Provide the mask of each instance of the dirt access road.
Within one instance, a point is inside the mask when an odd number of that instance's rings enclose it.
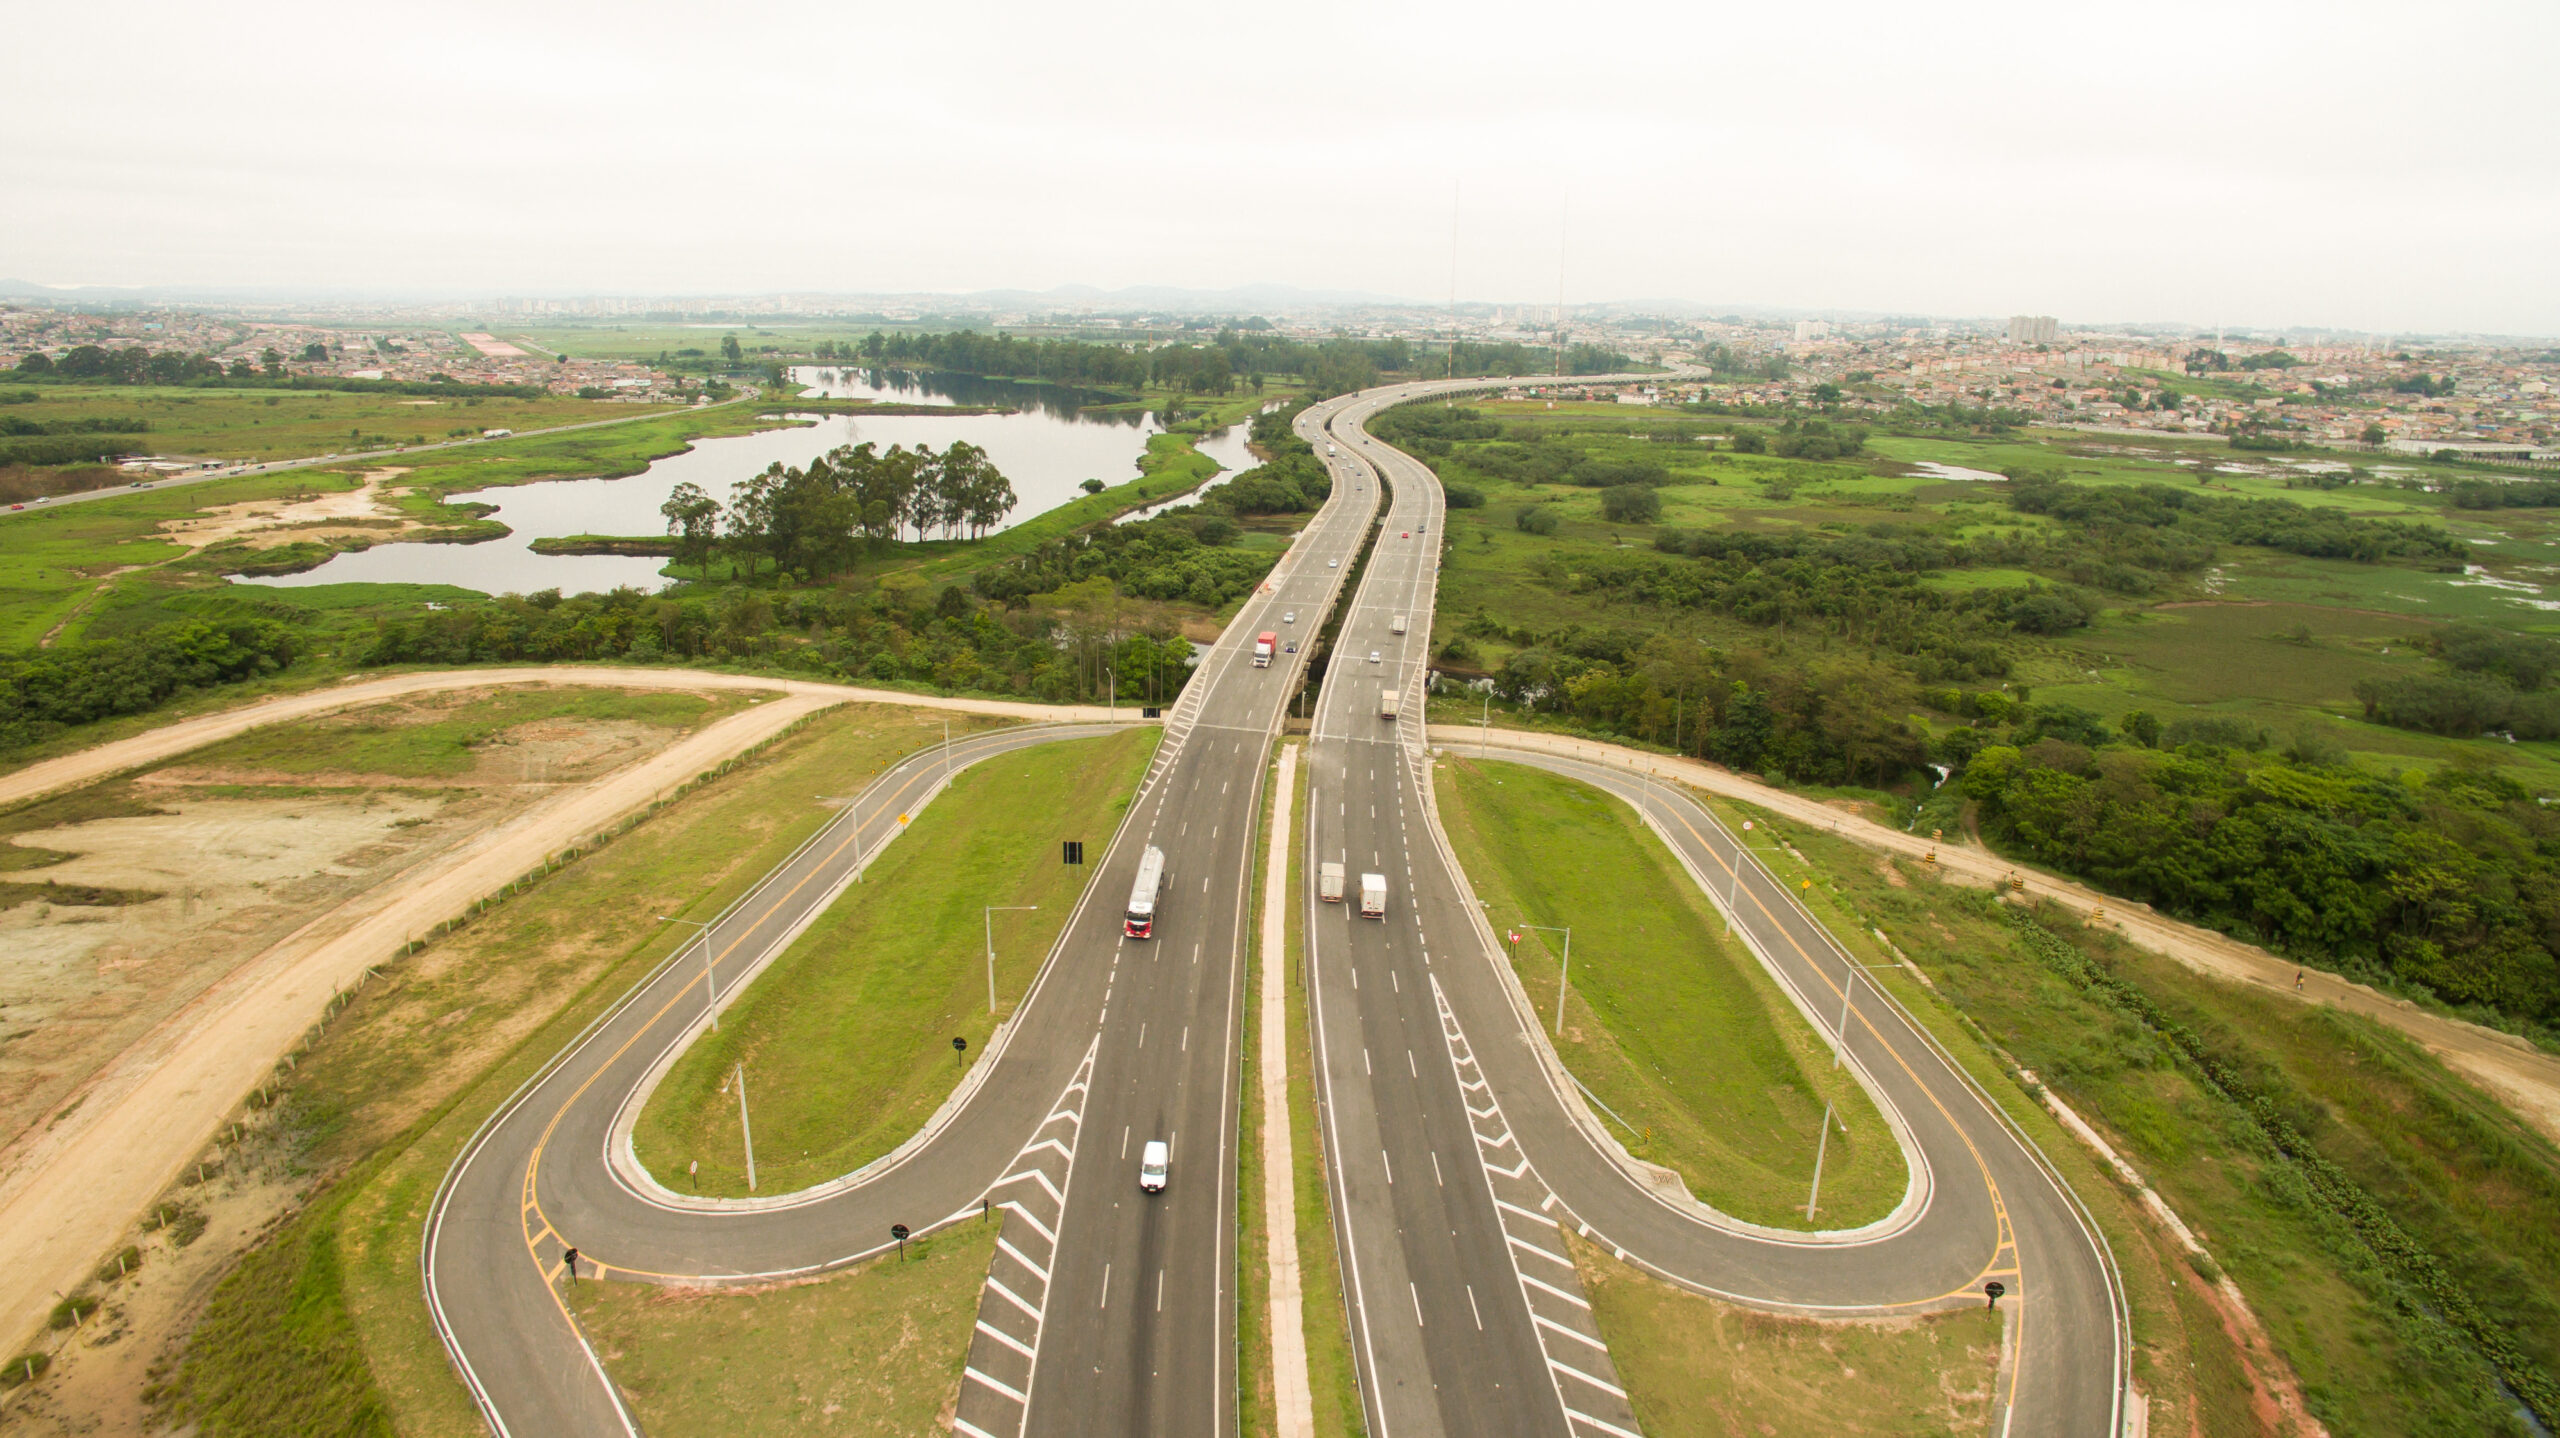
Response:
[[[1494,729],[1480,739],[1491,746],[1563,754],[1638,772],[1767,809],[1809,826],[1829,829],[1860,844],[1915,860],[1935,851],[1939,868],[1956,881],[1997,888],[2013,873],[2024,879],[2025,891],[2087,916],[2103,908],[2104,920],[2131,941],[2215,978],[2292,994],[2297,972],[2305,975],[2300,998],[2356,1012],[2402,1033],[2501,1101],[2533,1127],[2560,1143],[2560,1058],[2516,1037],[2435,1013],[2403,1000],[2204,929],[2161,916],[2142,906],[2012,863],[1986,851],[1897,831],[1822,800],[1770,786],[1700,762],[1558,735]],[[1481,736],[1474,726],[1435,724],[1429,728],[1430,742],[1460,753],[1474,749]]]
[[[304,927],[225,977],[110,1063],[50,1128],[20,1148],[0,1182],[0,1346],[12,1350],[41,1327],[57,1293],[71,1293],[140,1213],[204,1152],[226,1119],[323,1013],[330,998],[406,942],[583,838],[597,834],[693,777],[810,714],[839,703],[864,701],[1038,720],[1136,719],[1139,711],[949,699],[835,685],[678,670],[526,667],[409,673],[361,680],[199,717],[0,777],[0,806],[130,770],[260,726],[434,690],[539,683],[638,689],[749,690],[781,696],[723,718],[638,764],[549,798]]]

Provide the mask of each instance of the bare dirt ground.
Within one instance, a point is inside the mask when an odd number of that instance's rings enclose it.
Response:
[[[179,764],[157,768],[115,788],[150,811],[21,833],[7,843],[75,855],[68,861],[21,873],[23,879],[155,894],[149,901],[120,905],[22,904],[0,912],[0,1174],[8,1173],[33,1130],[68,1111],[63,1106],[109,1062],[237,965],[344,905],[350,897],[398,876],[466,836],[523,810],[562,785],[590,781],[671,742],[671,730],[633,723],[554,719],[516,726],[479,750],[472,773],[423,782],[366,774],[273,774]]]
[[[400,491],[386,488],[389,481],[409,472],[405,467],[388,467],[364,471],[359,488],[288,503],[264,500],[210,508],[187,518],[164,522],[160,527],[164,536],[193,550],[228,540],[241,539],[254,548],[268,548],[285,542],[361,536],[374,542],[426,526],[399,512],[387,502]]]
[[[1826,801],[1782,790],[1707,764],[1562,736],[1516,731],[1492,731],[1487,738],[1496,747],[1534,749],[1650,773],[1706,792],[1754,804],[1808,825],[1826,828],[1858,843],[1915,860],[1934,850],[1939,867],[1954,880],[1990,887],[2003,885],[2013,873],[2024,881],[2024,893],[2046,899],[2115,928],[2129,940],[2213,977],[2293,994],[2297,973],[2303,976],[2302,1000],[2333,1005],[2369,1017],[2409,1037],[2555,1141],[2560,1141],[2560,1057],[2516,1037],[2443,1015],[2219,934],[2158,915],[2148,909],[2006,861],[1976,846],[1939,843],[1880,824]],[[1432,725],[1430,740],[1459,751],[1479,743],[1478,730],[1468,725]]]
[[[509,815],[487,818],[456,841],[381,878],[239,962],[133,1041],[10,1151],[0,1172],[0,1352],[10,1351],[41,1328],[56,1291],[70,1292],[144,1209],[202,1155],[245,1098],[322,1014],[332,995],[415,936],[539,865],[549,854],[611,825],[691,778],[819,709],[847,700],[1065,722],[1136,716],[1132,711],[944,698],[844,686],[667,669],[582,668],[565,666],[425,672],[365,678],[193,719],[0,776],[0,807],[151,765],[258,727],[408,696],[507,684],[570,684],[629,689],[777,693],[590,783],[560,785]]]
[[[483,686],[519,684],[583,685],[641,690],[750,691],[993,715],[1033,721],[1072,723],[1135,719],[1132,706],[1070,706],[933,696],[852,686],[674,669],[568,666],[563,665],[428,671],[352,676],[330,688],[292,694],[180,721],[133,737],[40,762],[0,776],[0,807],[151,764],[256,728],[403,696]]]

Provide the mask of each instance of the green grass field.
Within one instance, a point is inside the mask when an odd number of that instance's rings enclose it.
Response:
[[[973,1221],[908,1243],[904,1260],[892,1254],[819,1281],[740,1294],[588,1281],[571,1289],[571,1303],[644,1431],[662,1438],[784,1432],[899,1438],[938,1431],[955,1404],[998,1225]]]
[[[1572,928],[1574,941],[1572,987],[1557,1048],[1567,1067],[1625,1122],[1611,1131],[1634,1155],[1677,1170],[1700,1200],[1745,1221],[1786,1228],[1848,1228],[1882,1218],[1902,1198],[1908,1175],[1897,1143],[1855,1078],[1832,1066],[1830,1050],[1742,945],[1724,935],[1721,919],[1678,862],[1627,806],[1583,784],[1530,767],[1450,756],[1436,769],[1444,823],[1497,933],[1523,922]],[[1527,929],[1514,963],[1539,1014],[1553,1014],[1561,947],[1558,936]],[[1809,1222],[1805,1210],[1827,1102],[1838,1109],[1824,1159],[1820,1210]]]
[[[1568,1231],[1566,1238],[1614,1364],[1646,1432],[1656,1438],[1760,1438],[1768,1434],[1889,1435],[1983,1434],[1988,1430],[2001,1337],[1999,1316],[1977,1307],[1951,1313],[1873,1322],[1834,1322],[1776,1317],[1720,1303],[1654,1279]]]
[[[266,1238],[213,1293],[177,1372],[173,1411],[195,1417],[204,1433],[381,1432],[463,1438],[485,1430],[427,1321],[416,1263],[424,1215],[437,1183],[482,1119],[591,1018],[686,939],[654,915],[719,908],[745,890],[832,814],[807,796],[873,774],[942,734],[940,721],[902,710],[850,705],[825,714],[606,847],[591,853],[366,985],[293,1071],[279,1129],[262,1129],[277,1158],[318,1177],[309,1201]]]
[[[342,772],[428,779],[464,774],[479,763],[490,741],[503,730],[552,718],[572,718],[674,729],[694,727],[744,704],[745,696],[576,688],[511,687],[482,693],[458,691],[255,730],[188,754],[188,765],[302,775]]]
[[[1938,984],[1932,991],[1889,969],[1882,981],[1941,1035],[1976,1034],[2011,1054],[2108,1137],[2191,1226],[2265,1321],[2279,1356],[2299,1373],[2313,1411],[2337,1433],[2515,1432],[2481,1359],[2424,1308],[2405,1305],[2340,1221],[2251,1143],[2240,1113],[2216,1099],[2132,1018],[2063,981],[2019,946],[1987,895],[1946,885],[1912,864],[1888,865],[1846,841],[1742,806],[1717,805],[1802,847],[1823,877],[1807,900],[1832,929],[1871,949],[1866,930],[1879,927]],[[2275,994],[2218,983],[2108,937],[2071,929],[2081,946],[2201,1035],[2216,1053],[2274,1094],[2281,1111],[2388,1210],[2547,1368],[2560,1362],[2560,1243],[2560,1153],[2491,1100],[2379,1026]],[[2085,1154],[2048,1124],[2038,1140],[2106,1225],[2134,1302],[2136,1338],[2155,1380],[2182,1379],[2206,1432],[2255,1433],[2246,1385],[2212,1311],[2195,1300],[2192,1273],[2174,1290],[2157,1279],[2185,1271],[2156,1235],[2109,1224],[2123,1189],[2085,1165]],[[1976,1069],[1987,1089],[2008,1104],[2019,1089],[2013,1076]]]
[[[451,398],[318,390],[270,391],[180,387],[67,385],[42,387],[35,401],[9,407],[11,417],[38,422],[139,418],[148,430],[125,437],[132,451],[195,458],[272,460],[304,458],[384,444],[430,443],[494,428],[524,430],[629,417],[636,407],[626,403],[549,396],[531,399],[498,396]]]
[[[1082,838],[1100,853],[1149,758],[1159,731],[1144,727],[1098,739],[1065,741],[991,759],[962,772],[844,895],[677,1061],[642,1110],[633,1139],[640,1161],[670,1187],[723,1197],[749,1194],[732,1069],[744,1064],[761,1193],[785,1193],[852,1171],[911,1136],[985,1051],[991,1030],[1020,1001],[1077,901],[1090,870],[1058,864],[1059,840]],[[1038,911],[995,914],[997,1014],[988,1012],[983,905],[1038,905]],[[965,1060],[948,1043],[955,1034],[970,1041]]]

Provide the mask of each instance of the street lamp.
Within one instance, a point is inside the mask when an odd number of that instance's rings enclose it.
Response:
[[[1571,927],[1545,926],[1523,923],[1519,927],[1525,929],[1563,933],[1564,941],[1555,1032],[1560,1038],[1564,1015],[1565,996],[1569,986]]]
[[[1739,877],[1742,865],[1742,852],[1746,849],[1759,852],[1776,852],[1765,846],[1750,845],[1737,838],[1735,842],[1735,854],[1729,874],[1728,902],[1726,906],[1728,933],[1737,932],[1738,893]],[[1743,834],[1748,835],[1755,827],[1754,821],[1745,820],[1742,825]]]
[[[689,925],[702,931],[698,940],[703,946],[706,994],[706,1006],[712,1031],[718,1032],[718,1025],[712,953],[708,941],[711,925],[701,922],[684,920],[667,916],[658,916],[659,921]]]
[[[995,955],[992,943],[992,913],[999,910],[1012,911],[1037,911],[1038,905],[1022,906],[984,906],[982,917],[985,926],[987,967],[990,1015],[996,1011]]]

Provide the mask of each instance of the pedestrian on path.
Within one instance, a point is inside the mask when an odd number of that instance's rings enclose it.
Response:
[[[2294,983],[2294,991],[2298,993],[2304,991],[2305,971],[2298,968]]]
[[[579,1252],[574,1246],[564,1247],[563,1261],[569,1280],[573,1283],[577,1281],[577,1267]]]

